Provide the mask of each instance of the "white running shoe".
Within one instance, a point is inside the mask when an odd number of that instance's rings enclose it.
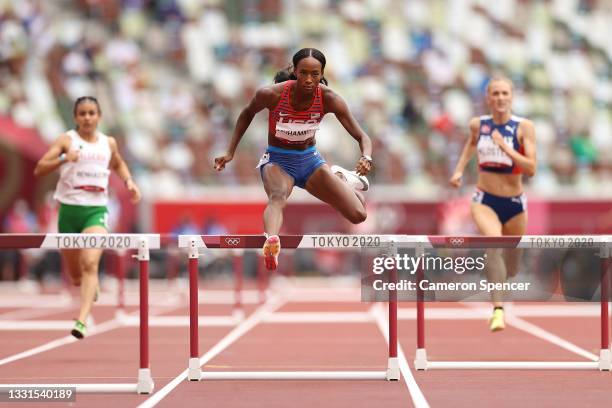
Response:
[[[368,179],[364,176],[359,175],[354,171],[350,171],[340,166],[336,165],[332,165],[331,170],[334,174],[338,173],[342,174],[348,184],[356,190],[365,191],[369,190],[369,183]]]

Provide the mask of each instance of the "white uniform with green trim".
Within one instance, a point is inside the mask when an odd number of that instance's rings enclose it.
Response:
[[[109,166],[111,155],[111,151],[107,135],[96,131],[96,140],[90,143],[81,138],[76,130],[70,130],[66,133],[71,139],[71,149],[79,151],[79,160],[75,162],[65,162],[60,167],[60,177],[55,191],[54,198],[64,204],[86,206],[106,206],[108,202],[108,186],[110,173]]]

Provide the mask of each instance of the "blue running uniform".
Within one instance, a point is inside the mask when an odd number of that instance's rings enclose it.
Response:
[[[260,160],[258,167],[263,179],[263,168],[270,163],[276,164],[294,179],[294,184],[299,187],[304,189],[307,181],[316,170],[326,162],[317,150],[315,146],[302,150],[294,150],[284,149],[270,145]]]
[[[527,200],[525,194],[509,197],[504,197],[491,194],[478,189],[477,188],[472,197],[472,202],[489,206],[496,213],[502,224],[504,224],[517,215],[527,210]]]

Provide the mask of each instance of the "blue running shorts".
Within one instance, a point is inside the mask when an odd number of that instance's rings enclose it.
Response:
[[[269,146],[257,166],[260,170],[260,172],[263,179],[263,168],[268,164],[273,163],[279,166],[289,175],[294,179],[294,184],[299,187],[304,189],[307,181],[312,174],[321,166],[326,162],[317,150],[315,146],[302,150],[292,150],[284,149],[273,146]]]
[[[498,196],[476,189],[472,197],[472,202],[486,205],[494,210],[502,224],[504,224],[517,215],[527,210],[527,200],[524,193],[520,195],[511,197],[506,197]]]

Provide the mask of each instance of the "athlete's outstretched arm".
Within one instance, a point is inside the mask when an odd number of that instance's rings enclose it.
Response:
[[[224,170],[225,164],[232,160],[237,147],[240,141],[256,114],[265,108],[269,108],[273,104],[275,93],[271,87],[263,87],[256,91],[254,96],[246,107],[241,112],[239,115],[226,153],[222,156],[215,158],[214,168],[218,171]]]
[[[480,120],[477,116],[470,120],[469,125],[470,132],[459,159],[453,174],[449,180],[449,184],[454,187],[458,187],[461,185],[463,173],[465,168],[473,156],[476,150],[476,146],[478,135]]]
[[[131,202],[135,203],[140,201],[141,195],[140,191],[132,179],[130,171],[127,165],[120,154],[116,141],[112,136],[108,138],[111,151],[111,158],[109,167],[116,172],[118,176],[122,179],[126,187],[132,194]]]
[[[493,141],[525,172],[525,174],[531,177],[535,175],[537,166],[535,136],[535,128],[533,122],[529,120],[524,120],[520,122],[518,131],[521,137],[524,151],[524,155],[509,147],[504,141],[500,133],[496,130],[493,132],[492,137]]]
[[[326,112],[334,113],[338,120],[347,131],[359,144],[362,155],[357,164],[356,169],[357,173],[361,175],[367,175],[372,167],[372,162],[362,156],[372,157],[372,143],[370,138],[359,125],[349,109],[345,101],[337,94],[329,88],[325,88],[324,99],[324,105]]]
[[[49,149],[38,162],[34,171],[34,175],[37,177],[43,176],[52,172],[61,166],[61,164],[67,161],[76,162],[79,157],[79,152],[76,150],[70,150],[71,140],[69,136],[65,134],[63,134],[55,140]],[[65,154],[64,157],[60,155]]]

